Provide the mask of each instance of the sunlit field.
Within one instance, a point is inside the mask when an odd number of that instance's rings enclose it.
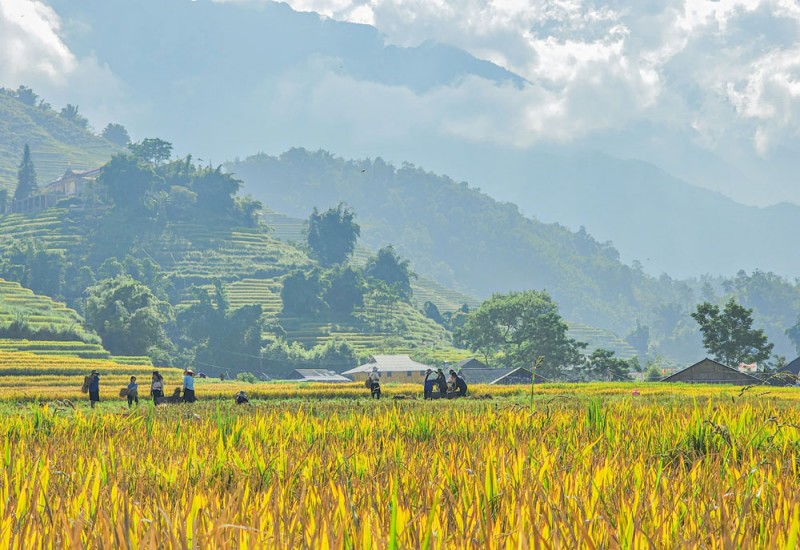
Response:
[[[351,548],[706,547],[793,547],[800,527],[800,488],[797,459],[800,423],[794,388],[603,384],[535,386],[532,399],[529,387],[475,387],[469,399],[430,402],[419,399],[419,386],[386,386],[388,399],[371,401],[362,385],[245,384],[198,380],[199,403],[153,407],[148,401],[130,411],[116,393],[116,374],[101,405],[93,411],[80,393],[40,402],[14,394],[13,386],[4,386],[0,420],[5,437],[0,450],[0,547],[192,547]],[[251,405],[235,406],[231,396],[242,387],[257,397]],[[21,390],[32,377],[14,377]]]

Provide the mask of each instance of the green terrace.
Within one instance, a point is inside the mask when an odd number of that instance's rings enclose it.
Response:
[[[601,348],[614,351],[616,356],[622,359],[629,359],[637,355],[636,350],[626,341],[610,331],[578,323],[568,322],[568,335],[573,338],[579,341],[586,342],[589,350]]]
[[[34,324],[57,324],[69,325],[80,323],[81,319],[77,312],[68,308],[62,302],[57,302],[46,296],[34,294],[30,289],[24,288],[18,283],[0,279],[0,322],[9,322],[21,316],[28,322]]]
[[[54,341],[18,339],[0,339],[0,351],[7,352],[28,352],[37,355],[74,357],[85,359],[95,359],[110,360],[120,364],[133,365],[152,366],[151,358],[144,356],[113,356],[99,344],[93,344],[76,341]]]
[[[215,279],[230,280],[240,279],[243,275],[265,272],[281,275],[299,267],[308,267],[309,260],[294,247],[271,237],[260,228],[238,228],[234,230],[214,229],[201,224],[171,223],[167,226],[171,235],[149,246],[146,251],[174,278],[205,280],[209,282]]]

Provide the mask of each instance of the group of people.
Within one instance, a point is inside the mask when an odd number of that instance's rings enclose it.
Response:
[[[467,385],[465,380],[454,370],[449,370],[449,378],[445,376],[443,369],[439,368],[435,371],[429,368],[426,372],[424,382],[424,399],[439,399],[443,398],[452,399],[466,396],[467,392]],[[381,396],[380,379],[380,374],[377,366],[374,366],[366,379],[366,385],[370,390],[372,397],[379,400]]]
[[[85,381],[85,391],[88,391],[91,407],[94,408],[96,403],[100,401],[99,387],[100,379],[100,373],[96,370],[92,370],[90,375]],[[164,395],[164,379],[162,374],[158,371],[153,371],[150,386],[150,393],[155,404],[163,403]],[[183,394],[182,401],[188,403],[192,403],[196,401],[194,381],[194,372],[190,369],[184,370],[183,385]],[[139,400],[139,386],[136,376],[131,376],[130,381],[126,388],[124,393],[127,398],[128,406],[132,407],[134,403],[138,406]]]
[[[443,398],[452,399],[466,396],[467,392],[467,385],[465,380],[454,370],[449,370],[449,377],[446,377],[442,368],[438,368],[435,372],[431,369],[427,369],[424,384],[424,399],[438,399]]]

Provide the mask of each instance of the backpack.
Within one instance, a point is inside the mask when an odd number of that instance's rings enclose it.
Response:
[[[91,376],[85,376],[81,390],[82,393],[88,393],[89,390],[89,386],[91,382]]]

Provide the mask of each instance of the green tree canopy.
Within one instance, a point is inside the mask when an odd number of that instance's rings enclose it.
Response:
[[[185,348],[191,350],[191,360],[205,369],[217,373],[230,369],[239,371],[248,370],[260,371],[261,367],[261,334],[263,330],[263,313],[260,305],[251,305],[232,310],[229,306],[220,282],[215,281],[215,297],[213,301],[207,290],[200,288],[195,289],[196,303],[178,314],[176,323],[180,334],[180,339]]]
[[[734,367],[743,362],[747,363],[767,361],[771,355],[773,344],[768,343],[766,335],[763,330],[753,328],[752,309],[743,308],[732,297],[721,311],[719,306],[706,302],[698,305],[696,311],[690,315],[699,324],[706,350],[718,361],[728,366]]]
[[[281,296],[283,303],[283,313],[289,315],[317,315],[327,307],[323,297],[325,290],[325,284],[321,279],[319,271],[315,269],[308,273],[298,270],[291,273],[284,278]]]
[[[307,241],[313,257],[318,260],[321,265],[328,267],[345,262],[354,250],[357,239],[360,234],[360,227],[355,221],[355,215],[352,209],[339,202],[337,207],[329,209],[321,214],[315,207],[309,218]]]
[[[351,314],[355,308],[364,306],[364,295],[366,291],[366,286],[362,275],[356,270],[349,266],[347,267],[338,267],[328,272],[326,278],[328,284],[325,293],[324,298],[332,313],[342,316],[347,316]]]
[[[103,280],[87,290],[88,294],[85,304],[85,311],[87,322],[101,337],[104,345],[113,355],[152,355],[156,348],[168,349],[172,346],[163,327],[171,318],[172,312],[169,304],[160,300],[144,285],[127,276],[120,276],[115,278]]]
[[[501,360],[506,366],[530,368],[540,355],[545,358],[537,372],[546,377],[559,378],[564,368],[578,366],[582,363],[582,350],[586,345],[567,336],[567,326],[559,314],[557,306],[546,291],[531,291],[495,294],[468,315],[465,324],[460,330],[460,336],[472,351],[481,352],[488,361],[498,352],[502,354]]]
[[[60,116],[79,127],[84,129],[88,129],[88,119],[79,113],[79,109],[77,105],[68,104],[60,111]]]
[[[613,351],[602,349],[596,349],[585,359],[584,368],[587,375],[590,380],[616,381],[626,381],[631,380],[630,370],[628,361],[615,357]]]
[[[104,167],[98,181],[105,187],[107,195],[117,208],[134,212],[140,212],[148,208],[147,199],[159,183],[160,179],[151,166],[142,162],[135,156],[121,154],[114,156],[110,162]]]
[[[103,130],[101,134],[103,138],[122,147],[127,147],[130,142],[130,137],[126,129],[123,125],[115,123],[109,123]]]
[[[32,160],[29,145],[25,144],[23,153],[23,157],[18,171],[17,186],[14,195],[14,201],[28,198],[36,194],[38,190],[34,165]]]
[[[380,249],[376,255],[368,260],[364,273],[369,278],[373,278],[382,281],[396,290],[401,299],[408,301],[412,298],[411,278],[417,276],[410,269],[408,260],[402,260],[396,253],[392,244]]]
[[[128,148],[135,157],[143,161],[157,166],[169,160],[171,156],[173,147],[171,143],[157,138],[146,138],[140,142],[128,144]]]

